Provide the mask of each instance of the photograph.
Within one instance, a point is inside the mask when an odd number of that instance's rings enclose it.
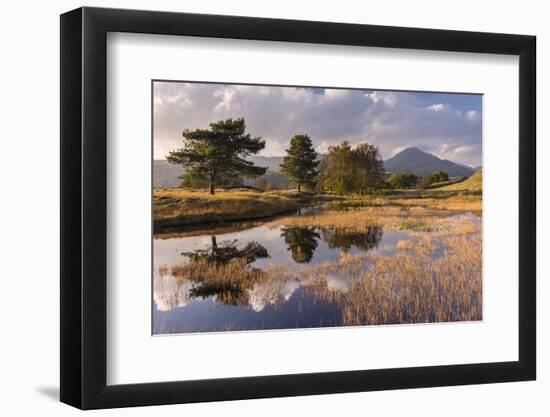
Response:
[[[166,334],[458,322],[483,321],[482,284],[482,94],[378,90],[367,88],[339,88],[234,84],[152,80],[153,209],[152,334]]]
[[[468,0],[453,4],[433,0],[377,2],[324,2],[225,0],[178,1],[105,0],[46,2],[5,2],[2,23],[3,134],[2,275],[2,416],[80,417],[88,409],[91,417],[199,416],[204,417],[334,417],[366,410],[372,415],[418,417],[549,416],[550,360],[545,359],[550,343],[550,215],[550,143],[550,117],[541,117],[541,101],[550,109],[550,31],[543,1],[527,0],[495,8],[493,3]]]

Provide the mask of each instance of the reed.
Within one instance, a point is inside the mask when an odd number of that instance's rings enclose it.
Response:
[[[287,265],[271,264],[264,270],[253,267],[241,260],[218,264],[200,259],[172,267],[172,273],[178,281],[193,282],[196,286],[198,296],[214,295],[217,302],[229,304],[241,304],[257,310],[268,304],[275,308],[290,297],[299,286],[307,288],[302,296],[313,297],[314,301],[336,304],[341,311],[341,325],[371,325],[482,320],[482,247],[481,224],[477,219],[470,217],[456,220],[446,216],[437,217],[428,209],[415,210],[425,215],[433,228],[433,232],[413,231],[414,241],[399,240],[391,252],[362,253],[355,255],[343,253],[338,261],[327,261],[315,266],[304,266],[298,271],[291,272]],[[290,218],[300,221],[307,217],[307,224],[327,225],[327,218],[331,218],[332,225],[361,228],[363,223],[354,222],[352,213],[340,212],[334,214],[342,217],[307,216]],[[379,214],[370,208],[362,211],[361,217]],[[392,209],[390,219],[393,215],[401,219],[400,210]]]

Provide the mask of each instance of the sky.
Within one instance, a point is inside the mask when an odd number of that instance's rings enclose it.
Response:
[[[386,91],[367,89],[340,89],[193,83],[154,81],[154,159],[164,159],[169,151],[183,147],[182,130],[187,129],[207,128],[209,123],[230,118],[244,117],[248,133],[266,139],[266,147],[257,155],[270,156],[283,156],[291,137],[296,134],[309,134],[318,153],[325,153],[330,146],[348,140],[352,145],[367,142],[378,146],[384,160],[409,147],[416,147],[439,157],[472,166],[480,166],[482,162],[482,95]]]

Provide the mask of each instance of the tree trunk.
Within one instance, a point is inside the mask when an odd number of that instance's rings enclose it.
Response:
[[[214,185],[212,181],[209,184],[209,194],[214,195]]]
[[[301,184],[298,184],[297,191],[300,192],[301,190]]]

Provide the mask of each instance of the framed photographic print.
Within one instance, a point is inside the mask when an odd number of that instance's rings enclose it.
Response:
[[[61,15],[61,401],[85,409],[531,380],[536,376],[535,257],[535,38],[531,36],[146,11],[82,8]]]

